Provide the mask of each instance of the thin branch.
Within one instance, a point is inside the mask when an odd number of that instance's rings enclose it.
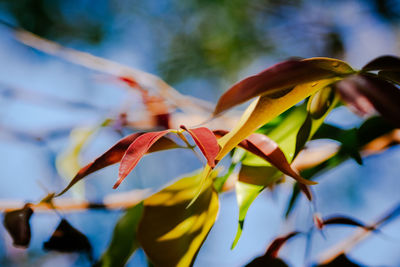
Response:
[[[171,103],[172,105],[185,111],[194,111],[204,113],[211,113],[213,109],[213,105],[206,101],[189,96],[185,96],[181,94],[157,76],[131,67],[84,52],[64,47],[57,43],[38,36],[23,29],[15,27],[6,22],[0,20],[0,23],[8,28],[14,33],[16,40],[30,47],[34,48],[43,52],[63,59],[69,62],[97,71],[119,77],[131,77],[144,88],[157,93]]]
[[[31,204],[31,208],[36,212],[50,212],[55,209],[62,212],[69,212],[84,211],[90,209],[103,209],[110,210],[125,209],[133,206],[139,203],[151,195],[151,190],[145,189],[140,189],[134,190],[128,192],[112,194],[105,197],[103,202],[91,202],[83,200],[78,200],[70,198],[57,198],[53,199],[51,203],[40,202],[36,204]],[[22,208],[26,202],[18,200],[0,200],[0,211],[3,212]]]
[[[336,245],[320,254],[318,264],[324,264],[328,263],[337,257],[342,254],[348,253],[352,248],[365,239],[370,236],[373,231],[364,229],[360,229],[353,235],[336,244]],[[394,208],[390,209],[390,211],[385,213],[385,215],[381,216],[376,222],[371,225],[371,229],[375,229],[379,226],[381,226],[385,223],[387,223],[391,220],[400,215],[400,204],[397,204]]]

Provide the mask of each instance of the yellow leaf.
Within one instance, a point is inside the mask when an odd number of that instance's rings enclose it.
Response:
[[[138,238],[144,250],[152,263],[156,266],[176,266],[183,267],[192,265],[199,249],[203,243],[215,221],[218,211],[218,197],[213,187],[211,179],[207,179],[195,203],[189,207],[187,207],[198,191],[198,187],[201,176],[199,173],[191,177],[184,178],[154,195],[144,201],[144,210],[142,218],[138,228]]]
[[[253,101],[244,113],[239,122],[233,130],[218,140],[221,149],[215,160],[220,160],[244,139],[254,132],[256,130],[277,116],[310,95],[332,83],[341,79],[339,78],[332,78],[330,79],[326,79],[315,82],[306,83],[297,86],[291,91],[285,95],[277,99],[271,98],[268,96],[262,96]]]

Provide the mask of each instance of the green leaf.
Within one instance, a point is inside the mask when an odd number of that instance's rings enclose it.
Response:
[[[196,256],[201,246],[206,238],[214,223],[218,212],[218,197],[213,187],[211,179],[207,179],[197,200],[189,208],[188,205],[197,192],[201,176],[199,173],[189,177],[184,178],[145,200],[143,215],[139,224],[138,231],[138,238],[144,250],[152,263],[156,266],[191,266],[194,262]]]
[[[294,155],[294,159],[300,151],[304,146],[312,137],[320,127],[327,116],[335,107],[337,104],[339,99],[334,90],[331,86],[327,86],[314,94],[310,97],[308,101],[307,106],[308,115],[303,124],[299,130],[297,134],[296,141],[296,149]]]
[[[237,182],[236,185],[236,191],[237,201],[239,208],[239,218],[238,229],[234,240],[232,244],[231,249],[233,249],[236,245],[239,240],[240,237],[243,229],[244,221],[248,210],[251,204],[259,194],[264,188],[264,186],[248,184],[247,183]]]
[[[239,172],[239,181],[243,183],[255,185],[258,185],[266,187],[272,184],[278,180],[282,175],[282,173],[278,171],[275,167],[269,166],[253,166],[243,165],[243,163]]]
[[[248,208],[254,200],[269,182],[273,183],[283,175],[280,171],[261,158],[251,153],[246,153],[245,157],[242,161],[242,167],[247,177],[246,179],[242,173],[242,178],[238,177],[242,182],[239,187],[237,185],[236,195],[237,195],[239,210],[239,222],[238,229],[233,247],[240,238]],[[296,138],[297,133],[307,115],[306,106],[304,104],[293,108],[286,113],[285,116],[275,128],[269,128],[266,132],[269,138],[273,139],[281,148],[289,161],[292,160],[295,152]],[[250,178],[251,167],[260,168],[261,174],[265,175],[264,177],[260,177],[260,175]],[[247,190],[243,190],[244,187],[249,189]],[[244,182],[248,183],[247,186]],[[247,201],[243,201],[244,198]]]
[[[360,163],[362,162],[360,157],[359,150],[368,143],[378,137],[388,133],[394,129],[393,125],[387,122],[381,117],[372,117],[364,122],[358,129],[354,129],[344,130],[328,124],[323,124],[313,137],[315,139],[326,138],[338,141],[345,144],[343,148],[340,149],[338,153],[331,158],[312,168],[302,171],[301,174],[305,179],[310,179],[339,165],[349,158],[353,158]],[[300,192],[298,185],[295,184],[293,191],[286,210],[285,216],[288,217],[293,209],[298,196]]]
[[[140,245],[137,236],[137,229],[143,210],[143,202],[137,205],[128,209],[125,213],[119,220],[115,226],[113,234],[112,239],[109,246],[102,256],[98,263],[96,263],[95,267],[105,267],[124,266],[132,255]]]

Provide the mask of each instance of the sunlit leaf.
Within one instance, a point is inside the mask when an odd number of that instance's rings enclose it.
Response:
[[[308,101],[307,106],[308,115],[303,124],[299,130],[296,137],[296,148],[294,157],[298,156],[297,155],[305,145],[307,141],[309,141],[319,128],[327,116],[333,109],[336,105],[338,101],[338,98],[335,93],[334,89],[330,86],[324,88],[312,95]]]
[[[393,56],[388,55],[386,56],[382,56],[375,59],[370,62],[363,67],[362,70],[365,71],[385,70],[387,70],[391,71],[395,70],[399,71],[400,69],[400,58]]]
[[[236,194],[239,211],[238,227],[236,235],[234,240],[231,246],[231,250],[232,249],[236,246],[238,241],[239,241],[243,228],[246,215],[249,208],[251,204],[259,194],[264,188],[264,186],[249,184],[241,182],[237,182],[236,185]]]
[[[131,256],[140,245],[137,236],[137,229],[143,210],[143,203],[140,204],[128,209],[122,217],[118,221],[114,229],[112,239],[109,246],[103,254],[100,260],[96,263],[95,267],[104,267],[125,266],[125,265]]]
[[[88,175],[96,171],[111,165],[119,162],[122,158],[128,148],[137,138],[144,133],[135,133],[125,137],[119,141],[107,151],[102,155],[81,169],[79,171],[72,180],[69,184],[58,196],[63,194],[71,188],[75,184],[82,179]],[[179,147],[176,143],[166,137],[161,138],[147,151],[148,153],[162,150],[175,148]]]
[[[355,263],[349,260],[345,254],[340,254],[340,255],[328,263],[324,264],[317,265],[316,267],[360,267],[361,265]]]
[[[239,173],[239,181],[243,182],[243,183],[255,185],[260,185],[266,187],[276,182],[277,178],[281,177],[282,175],[281,173],[276,171],[276,168],[269,166],[255,166],[243,165],[242,163]]]
[[[188,132],[191,136],[207,160],[208,165],[213,168],[215,167],[215,159],[219,151],[219,146],[216,138],[212,131],[205,127],[204,127],[189,129],[182,125],[181,128]]]
[[[307,115],[305,104],[291,109],[286,116],[276,127],[269,129],[266,133],[270,139],[273,139],[279,146],[289,160],[292,160],[295,152],[296,138],[297,133]],[[237,199],[244,199],[247,201],[238,201],[239,211],[239,220],[238,231],[236,235],[235,241],[239,240],[243,227],[244,221],[248,208],[261,191],[260,187],[248,187],[249,190],[236,190]],[[269,181],[272,179],[277,180],[282,174],[281,172],[263,159],[253,154],[247,153],[245,157],[242,161],[243,165],[264,167],[268,167],[269,178],[265,177],[265,181]],[[311,199],[311,195],[307,187],[302,187],[308,198]],[[254,178],[251,182],[255,183],[257,182]],[[237,187],[239,189],[243,186]]]
[[[266,160],[283,173],[291,177],[304,184],[315,184],[314,182],[307,180],[303,179],[296,170],[292,168],[292,167],[286,159],[285,155],[275,142],[263,134],[258,134],[256,133],[251,135],[240,143],[239,146],[262,158]]]
[[[63,218],[52,235],[50,239],[43,244],[44,249],[48,250],[52,250],[69,253],[74,252],[82,252],[86,253],[91,259],[92,247],[87,237],[82,233],[72,226]]]
[[[218,140],[221,149],[216,159],[220,160],[244,139],[254,132],[256,130],[286,110],[311,94],[323,88],[337,80],[336,77],[332,79],[327,79],[300,85],[295,87],[291,92],[280,98],[276,99],[272,99],[267,96],[263,96],[255,100],[246,110],[235,128],[223,137]]]
[[[254,154],[270,163],[273,166],[283,173],[292,177],[298,181],[307,184],[314,184],[312,181],[304,180],[295,169],[294,170],[287,160],[283,151],[279,148],[278,144],[271,139],[264,135],[258,133],[254,133],[247,138],[241,141],[238,146]],[[222,135],[224,131],[219,131],[218,134]],[[268,172],[271,176],[273,174],[272,170]]]
[[[125,152],[121,160],[119,171],[119,178],[113,187],[115,190],[125,178],[136,166],[142,157],[146,154],[153,144],[157,142],[161,138],[169,132],[167,129],[163,131],[155,132],[151,132],[145,133],[136,138],[130,145]]]
[[[17,210],[9,211],[4,214],[4,218],[3,223],[8,232],[11,236],[13,240],[13,245],[20,247],[28,247],[31,238],[30,219],[34,211],[30,208],[30,204],[26,204],[22,209]]]
[[[257,96],[264,95],[268,95],[274,98],[278,98],[287,94],[297,85],[311,82],[343,75],[347,75],[355,72],[347,64],[339,60],[324,58],[312,58],[305,60],[290,60],[279,63],[253,76],[251,76],[237,83],[221,96],[214,111],[214,115],[218,115],[224,111]]]
[[[197,200],[188,208],[188,205],[197,192],[198,186],[201,176],[198,174],[184,178],[154,195],[144,201],[144,208],[143,215],[138,228],[138,238],[144,250],[152,263],[156,266],[190,266],[192,265],[199,250],[215,221],[218,211],[218,197],[213,188],[212,182],[209,178],[204,185],[202,190]]]

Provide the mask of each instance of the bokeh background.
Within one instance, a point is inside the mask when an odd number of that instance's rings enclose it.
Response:
[[[181,92],[216,103],[221,93],[238,80],[288,58],[323,56],[346,60],[354,67],[360,67],[375,57],[387,54],[400,55],[400,0],[348,0],[326,1],[298,0],[151,0],[147,1],[121,0],[0,0],[0,20],[68,46],[83,51],[158,75]],[[97,125],[106,118],[119,112],[127,97],[131,97],[122,86],[95,72],[30,48],[16,41],[9,27],[0,25],[0,200],[38,201],[49,191],[58,191],[67,183],[56,170],[56,157],[68,147],[70,131],[79,127]],[[234,192],[221,195],[221,208],[218,220],[198,256],[195,266],[241,266],[262,253],[273,238],[294,229],[307,230],[312,224],[309,207],[303,199],[297,204],[295,212],[288,221],[284,221],[284,212],[290,192],[291,186],[279,186],[275,191],[262,193],[250,208],[242,237],[235,249],[231,252],[230,247],[236,231],[238,211]],[[367,158],[362,167],[350,160],[319,178],[319,184],[315,188],[318,208],[323,215],[338,214],[351,215],[365,222],[371,222],[400,201],[400,148],[395,146],[381,154]],[[44,253],[42,246],[58,224],[59,217],[51,212],[33,216],[31,247],[27,250],[13,248],[9,237],[2,226],[0,230],[0,266],[91,266],[84,257],[74,254]],[[118,190],[125,191],[135,188],[157,187],[202,165],[190,153],[169,151],[155,154],[142,160],[134,174],[130,175]],[[400,221],[394,221],[384,228],[382,235],[375,235],[363,242],[349,254],[352,259],[370,266],[400,266]],[[122,212],[86,211],[66,214],[66,218],[77,228],[86,234],[94,247],[95,257],[99,257],[109,242],[114,225]],[[354,231],[345,227],[327,229],[325,238],[318,234],[314,235],[310,259],[305,259],[305,239],[297,238],[283,249],[281,256],[294,266],[302,266],[307,262],[313,261],[318,254]],[[111,189],[117,175],[117,167],[113,166],[95,174],[85,181],[85,197],[92,201],[100,201],[105,195],[116,192]],[[82,152],[82,162],[87,163],[111,146],[119,137],[115,131],[101,130]],[[356,127],[362,120],[343,107],[327,117],[329,122],[344,128]],[[129,266],[146,266],[145,254],[139,250],[129,262]]]

